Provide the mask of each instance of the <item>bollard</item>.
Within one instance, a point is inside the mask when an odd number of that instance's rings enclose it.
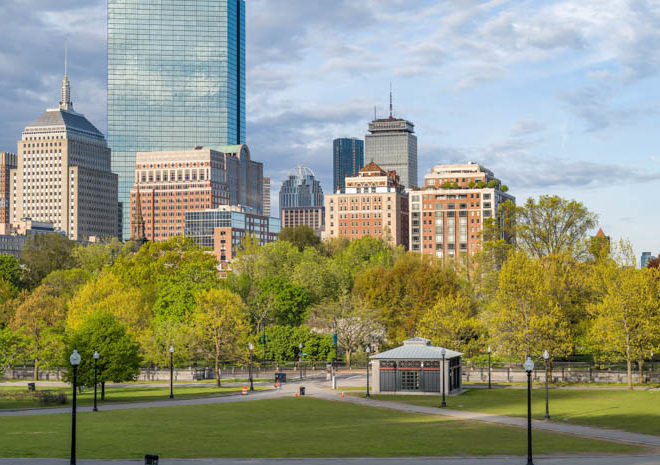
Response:
[[[145,455],[145,465],[158,465],[159,460],[159,456],[157,455],[152,455],[149,454]]]

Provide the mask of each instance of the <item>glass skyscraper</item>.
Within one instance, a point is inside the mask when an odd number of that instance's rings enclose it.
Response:
[[[279,203],[280,209],[299,207],[324,207],[324,202],[323,191],[319,181],[316,179],[312,170],[303,166],[298,166],[292,171],[287,180],[283,181],[279,196]]]
[[[353,177],[358,176],[359,171],[364,165],[364,141],[354,138],[341,138],[333,140],[333,184],[332,189],[333,193],[338,188],[342,190],[345,188],[345,177]]]
[[[112,170],[119,175],[119,200],[122,204],[123,237],[129,237],[129,204],[130,191],[133,186],[136,152],[189,149],[199,146],[239,145],[245,142],[245,0],[108,0],[108,137],[112,152]]]

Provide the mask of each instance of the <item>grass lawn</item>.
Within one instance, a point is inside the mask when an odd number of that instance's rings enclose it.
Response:
[[[283,398],[234,403],[81,413],[78,418],[78,457],[83,458],[112,459],[141,459],[147,453],[155,453],[164,458],[231,457],[340,457],[363,456],[415,456],[524,455],[526,451],[526,431],[522,429],[400,412],[311,398]],[[7,457],[67,457],[70,451],[70,415],[48,415],[42,416],[4,417],[0,423],[0,455]],[[535,454],[595,453],[631,453],[645,450],[638,447],[541,432],[535,432]]]
[[[660,435],[660,391],[585,390],[551,389],[549,393],[550,416],[552,420],[590,426],[596,426],[649,434]],[[526,416],[526,399],[527,391],[522,389],[472,389],[458,396],[447,397],[448,408],[514,416]],[[441,396],[383,395],[372,395],[374,399],[392,400],[426,406],[440,406]],[[534,418],[543,420],[545,412],[545,393],[543,389],[534,389],[532,393],[532,413]]]
[[[138,387],[116,388],[106,388],[106,401],[100,402],[100,387],[98,391],[99,406],[107,403],[138,402],[167,399],[169,395],[169,384],[162,387]],[[225,395],[240,392],[242,387],[224,387],[218,388],[214,385],[207,384],[193,387],[174,387],[175,398],[192,398]],[[0,386],[0,409],[38,408],[42,406],[37,399],[15,400],[2,397],[2,393],[13,392],[26,392],[25,388]],[[93,389],[86,389],[84,393],[79,393],[77,397],[79,405],[93,405]],[[71,387],[48,387],[37,389],[41,391],[47,390],[55,392],[64,392],[67,396],[67,404],[71,403]],[[267,387],[255,386],[255,390],[261,390]],[[49,407],[61,407],[62,405],[54,404]]]

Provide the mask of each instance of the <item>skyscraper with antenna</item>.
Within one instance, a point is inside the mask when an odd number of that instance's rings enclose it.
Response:
[[[389,116],[385,118],[380,118],[375,117],[368,127],[369,134],[365,135],[365,163],[374,162],[385,171],[395,171],[399,177],[401,182],[408,189],[418,186],[417,147],[417,138],[414,132],[414,124],[407,120],[395,117],[394,112],[392,86],[390,82],[390,91]]]

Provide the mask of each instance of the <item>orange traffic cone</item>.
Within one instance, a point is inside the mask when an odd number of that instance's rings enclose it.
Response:
[[[341,394],[342,399],[343,398],[345,398],[345,394],[343,391]]]
[[[297,399],[298,395],[298,392],[295,392],[294,394],[294,398],[295,396]]]
[[[247,395],[248,392],[247,387],[245,384],[242,388],[242,395]]]

